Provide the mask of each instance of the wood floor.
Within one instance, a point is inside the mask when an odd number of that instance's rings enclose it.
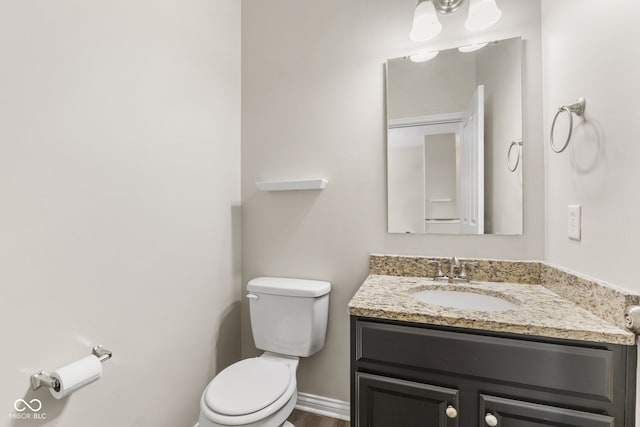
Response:
[[[296,426],[294,427],[350,427],[350,422],[342,420],[318,415],[306,412],[300,411],[296,409],[291,415],[288,420]]]

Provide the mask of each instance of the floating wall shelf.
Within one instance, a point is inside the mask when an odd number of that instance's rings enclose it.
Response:
[[[303,190],[323,190],[326,186],[329,180],[325,179],[309,179],[307,180],[298,180],[276,181],[268,181],[256,182],[258,189],[262,191],[280,191]]]

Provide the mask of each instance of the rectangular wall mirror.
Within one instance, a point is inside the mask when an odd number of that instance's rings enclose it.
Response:
[[[417,63],[406,57],[390,59],[386,64],[387,92],[387,173],[388,195],[388,233],[487,234],[518,235],[523,231],[523,161],[522,120],[522,41],[520,37],[492,42],[473,52],[456,49],[441,51],[435,58]]]

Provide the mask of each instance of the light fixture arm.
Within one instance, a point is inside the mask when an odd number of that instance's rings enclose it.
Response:
[[[414,11],[412,27],[409,36],[412,41],[418,42],[422,42],[430,40],[436,37],[442,31],[442,25],[439,20],[438,14],[448,14],[454,12],[459,9],[465,0],[418,0],[418,3]],[[469,0],[468,16],[465,22],[465,28],[469,31],[479,31],[487,29],[496,23],[500,18],[502,13],[496,4],[496,0]]]
[[[462,4],[465,0],[431,0],[437,12],[444,14],[448,14],[456,11]]]

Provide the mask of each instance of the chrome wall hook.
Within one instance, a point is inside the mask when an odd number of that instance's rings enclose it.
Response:
[[[571,138],[573,126],[573,113],[579,116],[583,116],[586,108],[586,99],[582,97],[573,103],[568,105],[563,105],[559,108],[554,117],[551,128],[550,137],[550,145],[552,150],[557,153],[563,152],[566,148]],[[554,140],[554,131],[557,119],[561,112],[566,112],[569,117],[569,130],[565,142],[561,148],[556,148]]]
[[[575,115],[581,116],[584,114],[586,106],[586,100],[583,96],[575,102],[569,105],[563,106],[563,107],[567,109],[572,113],[577,114]]]

